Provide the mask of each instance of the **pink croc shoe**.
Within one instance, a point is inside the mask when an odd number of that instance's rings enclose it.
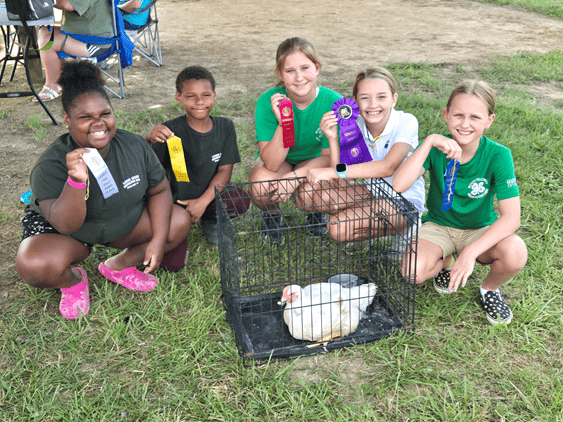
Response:
[[[61,315],[67,319],[75,319],[81,316],[84,316],[88,314],[90,306],[89,291],[87,276],[84,270],[78,267],[72,268],[72,270],[76,273],[80,274],[82,278],[81,282],[69,288],[60,288],[62,294],[59,308]]]
[[[98,269],[103,276],[116,283],[132,291],[141,291],[146,292],[151,291],[156,287],[158,280],[154,275],[144,273],[138,270],[134,266],[126,268],[120,271],[116,271],[109,268],[102,261],[99,265]]]

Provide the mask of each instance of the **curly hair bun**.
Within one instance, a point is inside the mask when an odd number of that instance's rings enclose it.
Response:
[[[79,96],[86,93],[93,92],[98,93],[110,102],[104,87],[105,81],[101,70],[95,65],[87,61],[63,61],[62,71],[58,83],[63,88],[62,97],[63,110],[68,113],[73,106],[74,99]]]
[[[100,69],[92,63],[85,61],[65,61],[63,63],[61,75],[58,82],[64,89],[68,89],[75,84],[81,84],[86,80],[94,80],[103,86],[105,82],[103,75]]]

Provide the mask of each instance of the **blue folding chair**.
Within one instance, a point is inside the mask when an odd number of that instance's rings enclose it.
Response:
[[[60,52],[58,54],[61,59],[68,57],[80,59],[92,60],[95,59],[104,75],[115,83],[119,85],[119,94],[105,84],[105,88],[117,97],[121,99],[125,97],[124,92],[124,88],[123,69],[131,65],[132,61],[134,45],[127,34],[125,33],[123,17],[117,6],[116,0],[111,0],[113,13],[113,25],[114,37],[101,37],[79,34],[68,33],[67,31],[60,31],[64,34],[68,34],[71,37],[84,43],[104,45],[111,44],[111,49],[97,56],[83,58]],[[112,66],[107,64],[110,58],[114,58],[117,62],[118,66],[117,76],[111,75],[109,71]],[[109,0],[99,0],[102,1],[111,1]]]
[[[150,61],[156,66],[162,66],[162,59],[160,42],[156,4],[157,0],[151,0],[149,4],[133,12],[128,12],[120,9],[123,15],[138,16],[148,11],[147,22],[137,27],[129,28],[127,22],[125,22],[126,31],[135,45],[135,51]]]

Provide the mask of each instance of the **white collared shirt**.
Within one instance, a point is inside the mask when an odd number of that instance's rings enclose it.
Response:
[[[373,161],[383,160],[394,145],[399,142],[410,144],[410,150],[407,157],[411,155],[414,150],[418,145],[418,122],[415,116],[411,114],[396,110],[392,107],[388,122],[380,136],[376,142],[368,129],[363,118],[360,115],[357,120],[357,124],[361,131]],[[413,203],[421,216],[424,211],[425,196],[424,181],[421,176],[403,195],[406,199]],[[391,186],[394,175],[384,178]],[[365,183],[370,187],[370,179],[366,179]]]

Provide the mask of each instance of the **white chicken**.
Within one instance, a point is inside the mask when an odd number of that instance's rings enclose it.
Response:
[[[286,303],[283,315],[291,335],[296,339],[314,341],[326,341],[330,339],[349,335],[357,329],[362,314],[372,302],[377,290],[376,284],[372,283],[346,288],[336,283],[318,283],[309,285],[302,289],[299,285],[289,285],[284,288],[280,304]]]

